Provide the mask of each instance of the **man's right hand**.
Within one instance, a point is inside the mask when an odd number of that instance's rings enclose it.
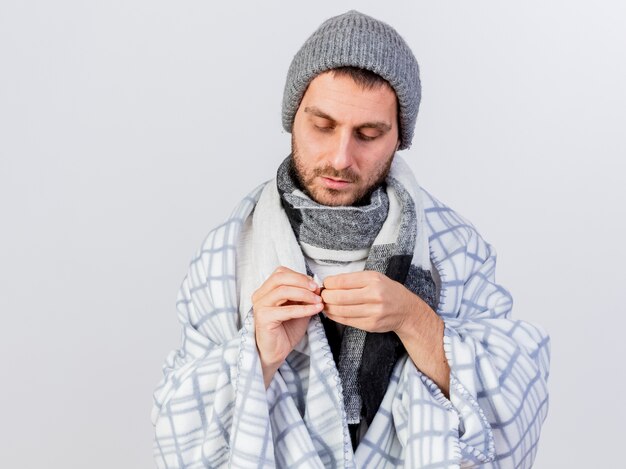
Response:
[[[310,317],[320,312],[323,308],[319,286],[308,276],[280,265],[252,295],[253,311],[255,322],[256,341],[262,367],[266,389],[274,374],[289,354],[300,341],[306,332]]]

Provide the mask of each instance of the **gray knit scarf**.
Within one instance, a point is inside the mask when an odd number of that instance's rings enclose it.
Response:
[[[364,269],[381,272],[403,284],[435,309],[435,285],[430,272],[411,264],[417,231],[414,203],[408,192],[395,178],[388,177],[384,184],[374,189],[368,199],[358,206],[326,206],[313,201],[300,187],[290,154],[279,167],[277,174],[277,187],[285,210],[296,237],[302,248],[314,249],[321,261],[343,264],[366,258]],[[340,336],[336,323],[320,313],[342,382],[344,405],[353,440],[356,428],[362,417],[370,424],[379,407],[387,387],[394,363],[406,351],[395,333],[371,333],[347,326]],[[388,216],[390,204],[387,187],[391,186],[400,202],[399,227],[395,239],[386,238],[383,243],[376,242]],[[312,273],[307,265],[308,274]]]

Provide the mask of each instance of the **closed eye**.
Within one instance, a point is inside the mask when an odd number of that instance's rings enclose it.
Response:
[[[318,130],[325,133],[332,132],[330,131],[334,130],[334,127],[330,126],[321,126],[315,125],[314,127]]]
[[[366,141],[370,141],[374,140],[380,136],[378,135],[373,136],[364,134],[360,132],[357,132],[357,137],[359,140]]]

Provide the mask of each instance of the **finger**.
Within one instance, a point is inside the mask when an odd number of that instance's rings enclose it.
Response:
[[[253,294],[253,301],[264,296],[272,290],[282,285],[294,286],[313,291],[319,288],[312,278],[304,274],[294,271],[283,266],[280,266],[273,272]]]
[[[332,305],[324,304],[324,310],[327,316],[341,317],[344,318],[360,319],[372,317],[377,313],[375,309],[370,306],[360,305]]]
[[[364,327],[364,322],[368,319],[362,318],[355,318],[351,317],[341,316],[332,315],[327,313],[327,317],[333,321],[340,324],[364,330],[366,330]]]
[[[370,332],[385,332],[391,330],[388,327],[381,325],[380,319],[375,316],[370,315],[364,316],[345,315],[339,314],[333,314],[325,311],[326,316],[330,319],[340,324],[353,327],[359,329]]]
[[[380,282],[384,280],[385,275],[379,272],[367,270],[357,272],[345,273],[329,276],[324,279],[324,287],[328,289],[347,289],[362,288],[377,282]]]
[[[322,298],[310,290],[298,287],[284,285],[280,285],[261,297],[257,298],[256,305],[261,306],[279,306],[288,301],[313,304],[322,302]]]
[[[257,325],[270,324],[278,325],[289,320],[315,315],[321,311],[323,306],[320,302],[317,304],[295,305],[275,307],[269,307],[261,308],[257,311],[255,311],[255,318]]]
[[[352,323],[353,319],[352,318],[348,318],[341,316],[337,316],[329,314],[325,312],[327,318],[335,322],[346,326],[350,326],[355,327]]]
[[[325,304],[330,305],[360,305],[373,302],[373,298],[369,298],[367,294],[369,289],[365,288],[354,288],[352,289],[325,289],[321,292],[321,296]]]

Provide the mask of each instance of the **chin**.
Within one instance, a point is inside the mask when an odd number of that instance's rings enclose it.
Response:
[[[309,194],[313,200],[323,205],[332,206],[348,206],[352,205],[357,201],[354,192],[345,192],[326,188],[322,188],[314,192],[309,191]]]

